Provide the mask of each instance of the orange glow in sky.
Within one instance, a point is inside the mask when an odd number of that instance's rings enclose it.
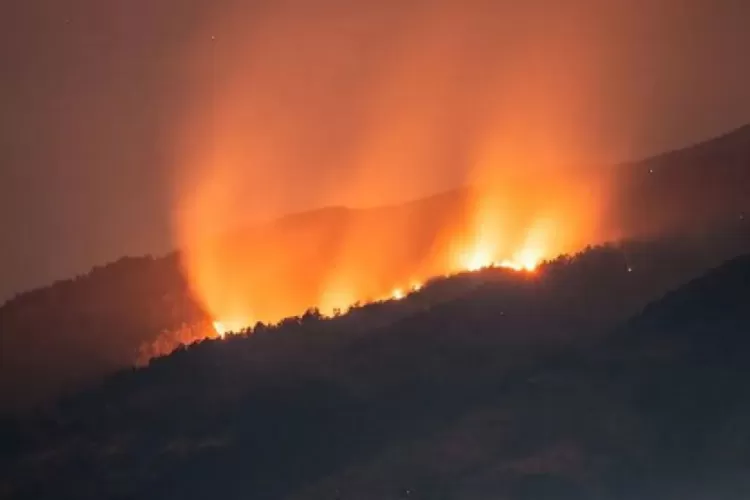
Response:
[[[175,221],[182,249],[182,262],[194,293],[215,322],[214,329],[222,337],[229,331],[239,331],[258,322],[273,323],[316,306],[325,316],[345,311],[354,303],[366,303],[384,298],[400,299],[432,277],[499,266],[520,271],[533,271],[542,260],[575,250],[595,240],[596,198],[590,195],[589,187],[575,172],[527,166],[523,158],[489,157],[470,174],[471,189],[421,201],[369,209],[330,208],[288,216],[268,223],[242,225],[239,216],[245,172],[229,158],[219,161],[220,168],[206,168],[181,201]]]
[[[211,73],[210,98],[196,99],[176,134],[173,218],[174,235],[192,290],[214,321],[219,336],[259,322],[272,323],[314,307],[329,316],[356,303],[402,298],[432,277],[493,266],[532,271],[541,261],[595,242],[602,185],[583,170],[559,167],[579,163],[577,138],[589,139],[588,130],[572,130],[570,118],[594,108],[586,77],[597,73],[587,46],[571,46],[563,59],[560,45],[508,55],[508,64],[499,72],[489,63],[493,58],[472,59],[485,48],[483,34],[497,36],[482,10],[459,3],[410,10],[412,29],[400,32],[398,17],[353,11],[347,20],[269,7],[250,36],[240,23],[224,22],[222,34],[205,33],[200,42],[206,53],[187,59],[194,74]],[[370,29],[390,34],[380,51],[367,49]],[[472,186],[466,192],[404,203],[460,186]],[[497,53],[510,50],[498,38]]]
[[[196,239],[185,249],[183,261],[195,293],[213,318],[215,332],[221,336],[253,326],[256,322],[273,323],[286,317],[300,314],[310,307],[317,307],[325,316],[346,310],[355,303],[366,303],[378,300],[399,300],[420,289],[428,278],[492,267],[502,267],[519,271],[533,271],[542,260],[576,248],[573,240],[559,236],[566,221],[573,229],[575,217],[560,208],[559,219],[524,214],[524,220],[503,226],[497,212],[486,212],[486,206],[494,206],[473,195],[451,208],[463,213],[458,218],[451,213],[409,211],[409,205],[343,213],[344,220],[335,212],[321,211],[283,219],[279,221],[206,240]],[[409,226],[421,227],[432,225],[430,231],[409,231]],[[497,225],[490,225],[489,219],[496,219]]]
[[[474,188],[466,199],[451,194],[443,202],[449,207],[425,208],[426,202],[365,210],[325,210],[291,216],[274,222],[219,234],[213,233],[210,216],[202,227],[201,216],[185,226],[187,239],[183,256],[183,263],[194,292],[214,320],[214,330],[221,336],[253,326],[257,322],[272,323],[314,307],[329,316],[346,310],[355,303],[402,299],[432,277],[496,267],[533,272],[541,261],[583,246],[588,212],[580,208],[576,198],[545,193],[544,202],[537,206],[531,193],[524,194],[521,183],[519,189],[515,195],[509,190],[492,191],[492,196]]]

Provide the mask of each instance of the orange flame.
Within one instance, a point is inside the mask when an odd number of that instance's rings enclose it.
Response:
[[[334,260],[330,268],[321,267],[306,275],[311,269],[300,269],[300,278],[314,277],[312,290],[319,290],[318,295],[294,287],[294,279],[287,284],[265,281],[261,269],[267,266],[280,266],[277,271],[290,275],[283,266],[294,266],[295,251],[304,252],[304,247],[291,252],[282,245],[272,246],[272,254],[255,254],[244,264],[233,259],[223,260],[224,252],[218,252],[215,258],[206,262],[197,262],[197,267],[187,267],[197,292],[210,312],[216,319],[213,324],[215,332],[222,337],[231,332],[239,332],[251,326],[255,321],[274,322],[290,315],[298,314],[310,307],[317,307],[324,316],[330,316],[351,306],[356,302],[367,303],[380,296],[388,300],[401,300],[411,293],[421,290],[423,280],[439,275],[449,275],[456,272],[475,271],[491,267],[501,267],[519,271],[532,272],[542,259],[554,255],[545,246],[545,233],[529,231],[524,245],[509,258],[502,258],[486,240],[479,240],[465,250],[450,251],[461,244],[453,243],[438,247],[431,257],[420,256],[408,263],[421,272],[419,280],[399,278],[400,271],[387,272],[381,260],[368,253],[366,248],[346,247],[347,253],[363,252],[356,265],[342,267],[343,262]],[[254,303],[243,298],[267,295],[272,301]],[[222,283],[221,293],[213,293],[210,283]],[[263,288],[256,292],[260,287],[254,283],[263,283]],[[384,279],[380,279],[382,271],[386,271]],[[378,290],[391,289],[386,294]],[[224,274],[213,277],[217,271]],[[279,260],[279,254],[283,254],[284,259]],[[246,310],[240,306],[244,301]],[[407,269],[407,274],[416,274]],[[368,271],[372,265],[372,274]]]
[[[487,213],[477,209],[481,204],[472,198],[464,216],[456,220],[443,216],[433,232],[421,237],[415,234],[411,240],[398,220],[376,218],[390,210],[407,210],[403,208],[373,211],[375,218],[363,217],[361,224],[342,229],[335,222],[331,228],[315,220],[320,214],[287,228],[288,220],[251,230],[255,234],[192,240],[185,252],[183,262],[194,291],[214,319],[213,328],[220,337],[246,329],[258,321],[273,323],[286,317],[299,314],[310,307],[317,307],[323,315],[330,316],[345,310],[356,302],[365,303],[384,297],[388,300],[400,300],[422,288],[422,283],[431,277],[492,267],[501,267],[519,271],[533,272],[542,260],[574,248],[556,236],[555,219],[532,218],[530,225],[491,226],[486,223]],[[384,247],[371,244],[371,240],[393,242]],[[430,221],[417,218],[417,225]],[[400,251],[390,245],[401,245]],[[567,220],[562,212],[559,220]],[[374,233],[380,237],[369,238]]]
[[[222,203],[214,201],[215,180],[209,174],[209,181],[197,186],[198,202],[192,206],[197,212],[179,221],[184,243],[183,263],[194,292],[215,321],[214,329],[219,336],[242,330],[258,322],[273,323],[316,306],[324,315],[333,315],[357,302],[364,303],[384,297],[400,300],[431,277],[495,267],[531,272],[544,259],[579,248],[586,241],[582,237],[592,225],[587,199],[581,201],[572,180],[542,187],[523,177],[514,179],[512,184],[518,192],[491,183],[456,201],[449,197],[441,201],[448,207],[428,208],[429,200],[410,205],[360,211],[325,210],[287,217],[276,222],[233,233],[213,234],[213,220],[222,221]]]
[[[485,14],[462,6],[427,7],[415,9],[413,28],[392,39],[399,28],[385,12],[376,22],[367,10],[349,21],[366,27],[379,22],[393,44],[359,58],[350,48],[371,46],[366,40],[348,40],[369,33],[368,29],[341,30],[336,16],[300,17],[269,7],[249,38],[244,23],[226,21],[227,36],[201,38],[202,53],[189,57],[191,75],[211,74],[211,99],[203,95],[187,113],[177,134],[174,234],[192,290],[215,321],[214,331],[222,336],[259,322],[272,323],[314,307],[329,316],[357,302],[403,298],[431,277],[494,266],[532,272],[542,260],[595,242],[600,187],[583,170],[553,167],[578,160],[569,118],[587,107],[585,82],[569,79],[569,58],[560,58],[556,47],[547,56],[522,53],[501,73],[482,63],[474,65],[472,57],[484,50],[482,33],[494,34]],[[440,196],[417,203],[366,211],[362,207],[384,205],[467,183],[473,190],[459,196]],[[330,205],[353,206],[357,210],[330,208],[288,217],[273,223],[259,223],[280,213]],[[587,75],[585,59],[580,59],[579,75]]]
[[[214,329],[219,336],[223,338],[229,333],[237,333],[250,326],[247,320],[226,320],[221,321],[217,320],[213,321],[212,325]]]

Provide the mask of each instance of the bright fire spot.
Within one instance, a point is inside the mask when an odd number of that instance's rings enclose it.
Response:
[[[531,271],[535,270],[541,260],[541,252],[536,249],[532,249],[528,248],[530,249],[525,249],[518,253],[515,260],[521,268],[527,271]]]
[[[399,288],[397,288],[393,290],[391,295],[393,299],[399,300],[405,297],[404,291]]]
[[[509,260],[503,260],[495,265],[498,267],[509,269],[516,271],[520,271],[524,268],[519,263]]]
[[[219,320],[213,322],[213,327],[217,334],[221,337],[225,337],[227,333],[234,332],[238,332],[242,330],[248,326],[244,322],[236,321],[217,321]]]
[[[473,272],[484,268],[492,266],[493,262],[490,252],[485,248],[479,247],[463,256],[461,264],[463,269]]]

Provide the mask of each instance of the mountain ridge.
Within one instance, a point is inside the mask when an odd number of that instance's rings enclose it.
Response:
[[[750,490],[745,473],[750,435],[740,423],[750,416],[749,371],[741,355],[730,358],[705,355],[715,343],[715,331],[728,323],[701,305],[703,296],[722,304],[750,301],[750,255],[735,258],[674,289],[604,335],[577,335],[549,344],[560,325],[559,316],[544,313],[550,307],[586,317],[597,280],[614,254],[602,247],[553,264],[534,280],[499,268],[445,280],[467,280],[467,294],[354,339],[334,326],[338,320],[307,316],[255,335],[208,341],[162,358],[147,368],[119,374],[104,385],[60,404],[50,414],[1,428],[18,443],[0,456],[0,482],[12,498],[202,497],[219,486],[226,498],[306,499],[345,498],[499,498],[527,500],[551,497],[569,499],[700,498],[710,493],[727,500],[742,499]],[[748,341],[746,337],[724,336],[725,350],[742,352]],[[748,325],[748,313],[737,306],[724,312]],[[638,319],[656,316],[666,318],[655,327]],[[622,269],[615,277],[624,283],[632,274]],[[694,318],[706,318],[697,329],[687,329]],[[552,335],[530,335],[533,330],[551,329]],[[621,337],[641,339],[623,346]],[[416,303],[428,289],[409,298]],[[567,298],[555,290],[569,289]]]
[[[0,409],[33,406],[92,383],[108,373],[135,363],[143,346],[152,346],[166,332],[174,336],[169,346],[181,339],[186,343],[213,333],[210,317],[193,295],[182,270],[177,252],[163,257],[128,257],[104,266],[97,266],[85,275],[21,294],[0,305]],[[691,147],[685,152],[672,152],[620,168],[623,186],[606,215],[614,226],[619,226],[627,242],[620,248],[624,264],[636,255],[654,255],[647,265],[655,277],[649,293],[656,294],[750,248],[750,206],[750,182],[740,182],[750,174],[750,125]],[[465,187],[402,204],[359,210],[336,207],[286,216],[274,230],[294,241],[297,228],[316,223],[325,229],[325,234],[338,234],[369,220],[384,221],[407,220],[418,211],[420,220],[433,221],[420,228],[423,241],[412,249],[414,254],[427,253],[443,224],[459,224],[469,193]],[[250,244],[259,237],[255,229],[237,236],[227,235],[227,246],[241,253],[244,239]],[[711,195],[699,207],[695,202],[704,186]],[[330,257],[323,246],[314,251],[321,255],[320,266]],[[293,314],[301,314],[310,304],[303,304]],[[672,266],[676,271],[660,270],[657,266]],[[412,253],[401,256],[405,267]],[[679,172],[684,169],[698,173],[687,176]],[[14,382],[20,379],[26,380],[24,387]]]

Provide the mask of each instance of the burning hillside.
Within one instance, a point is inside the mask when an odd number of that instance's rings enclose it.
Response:
[[[53,270],[104,262],[121,254],[179,249],[166,257],[126,258],[94,268],[90,273],[15,297],[0,308],[0,409],[49,401],[119,370],[172,351],[178,345],[303,313],[312,306],[329,315],[356,303],[405,298],[433,277],[495,265],[530,272],[540,261],[596,243],[646,236],[670,251],[655,254],[651,275],[643,276],[633,255],[616,256],[636,269],[628,279],[643,279],[652,293],[747,247],[746,240],[723,235],[747,232],[750,194],[750,127],[705,144],[634,163],[613,163],[688,142],[746,119],[737,95],[723,90],[728,82],[746,94],[741,78],[712,79],[694,63],[700,56],[736,75],[736,59],[713,56],[742,48],[722,25],[722,43],[683,57],[669,51],[670,32],[698,47],[703,11],[667,8],[660,3],[552,2],[541,9],[533,2],[442,1],[370,2],[293,0],[249,2],[190,2],[181,13],[161,2],[124,2],[119,9],[62,6],[60,12],[40,17],[35,7],[18,11],[58,42],[31,44],[55,64],[35,63],[19,52],[17,118],[9,129],[27,138],[11,141],[9,194],[10,258],[4,261],[11,274],[49,276]],[[698,97],[678,91],[686,82],[722,83],[721,95],[735,118],[721,121],[703,112],[716,106],[715,92],[703,92],[704,106],[687,113]],[[676,230],[697,238],[689,243],[664,239]],[[411,299],[370,308],[408,309]],[[391,316],[367,317],[367,326],[386,324]],[[137,52],[123,50],[128,38],[137,39]],[[57,82],[35,89],[28,82]],[[684,99],[674,114],[672,97]],[[740,15],[734,33],[744,33]],[[5,291],[17,288],[11,275]],[[42,213],[38,226],[26,223]]]
[[[579,248],[587,242],[584,235],[592,234],[593,227],[584,227],[581,215],[588,212],[556,193],[546,193],[535,199],[517,183],[518,196],[509,189],[496,195],[480,194],[477,190],[453,192],[424,201],[404,205],[365,210],[327,209],[305,216],[292,216],[266,226],[218,237],[203,235],[187,243],[183,262],[194,291],[214,319],[218,334],[239,330],[259,322],[272,323],[314,307],[329,315],[357,303],[365,303],[390,298],[399,299],[432,277],[496,266],[531,271],[543,259]],[[197,224],[189,224],[192,235],[201,230]]]
[[[200,36],[201,50],[186,57],[185,65],[205,86],[194,90],[202,97],[189,105],[176,136],[173,219],[176,244],[184,251],[183,265],[194,292],[213,319],[226,327],[276,321],[315,306],[328,314],[353,304],[395,295],[431,277],[497,264],[531,270],[539,261],[602,240],[597,220],[606,186],[602,170],[569,168],[589,156],[592,126],[599,111],[594,89],[596,75],[605,68],[598,52],[561,34],[538,50],[508,50],[488,19],[497,15],[487,4],[413,4],[398,10],[367,8],[327,12],[270,5],[251,21],[226,13]],[[394,205],[461,185],[472,189],[427,203]],[[335,207],[263,224],[279,214],[313,207]],[[491,63],[500,54],[509,58],[502,71]],[[518,21],[535,13],[521,9]]]

